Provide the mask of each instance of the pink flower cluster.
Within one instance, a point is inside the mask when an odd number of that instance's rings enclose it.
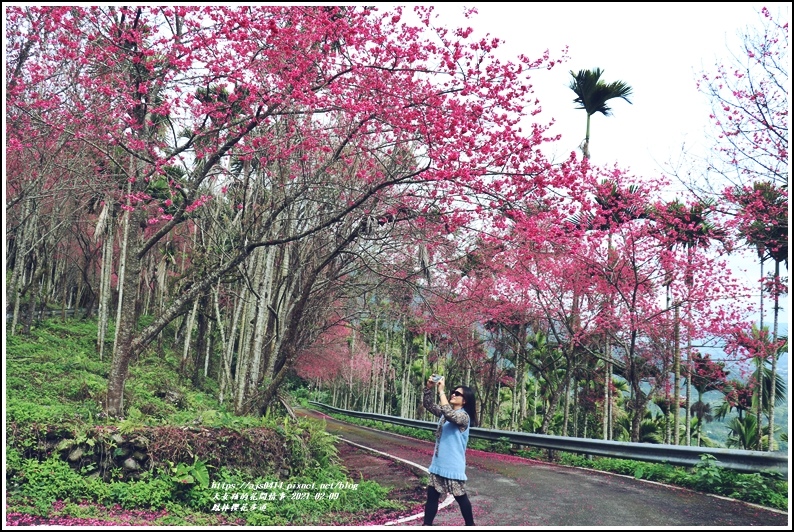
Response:
[[[185,212],[191,212],[205,204],[213,198],[211,195],[203,195],[195,201],[190,205],[185,208]]]
[[[135,207],[138,203],[145,202],[152,199],[151,196],[143,192],[136,192],[129,194],[122,197],[122,201],[125,201],[125,204],[121,205],[121,209],[128,211],[134,211]]]

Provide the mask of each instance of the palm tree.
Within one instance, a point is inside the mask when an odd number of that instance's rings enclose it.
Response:
[[[640,425],[640,430],[638,442],[645,443],[662,444],[665,440],[665,430],[666,420],[664,414],[654,415],[650,410],[646,410]],[[617,441],[632,441],[631,437],[632,427],[631,428],[632,421],[630,415],[622,415],[617,420],[618,434],[616,438]]]
[[[600,79],[603,72],[599,67],[591,70],[581,70],[577,73],[570,71],[572,78],[570,88],[577,95],[573,102],[579,105],[578,109],[584,109],[587,114],[587,120],[586,135],[581,147],[585,158],[590,159],[589,143],[590,137],[590,119],[593,114],[600,112],[606,116],[610,116],[612,110],[607,105],[608,101],[615,98],[622,98],[630,104],[632,103],[628,98],[632,92],[632,87],[621,81],[616,81],[608,84]]]
[[[612,256],[612,240],[613,230],[623,224],[639,219],[647,218],[647,210],[644,206],[644,194],[638,186],[632,185],[622,189],[617,182],[605,178],[599,184],[594,198],[598,206],[595,213],[584,211],[573,215],[566,221],[578,229],[586,231],[598,230],[607,232],[609,257]],[[608,334],[604,332],[604,358],[605,364],[604,395],[603,440],[612,439],[612,425],[614,418],[612,408],[611,389],[609,385],[612,379],[613,367]]]
[[[753,371],[753,378],[748,382],[733,380],[728,381],[724,389],[725,397],[724,402],[717,408],[716,419],[723,420],[736,408],[739,422],[744,423],[744,417],[753,417],[753,428],[761,426],[764,433],[761,438],[754,436],[753,443],[754,447],[741,447],[748,449],[762,450],[762,446],[768,450],[776,450],[774,435],[770,430],[768,423],[764,428],[760,412],[774,412],[772,406],[785,404],[787,391],[786,382],[774,368],[766,365],[772,360],[788,353],[788,337],[779,337],[777,343],[772,343],[768,327],[761,329],[753,325],[750,333],[743,342],[752,354],[752,362],[756,367]],[[745,424],[741,428],[750,426]]]
[[[732,193],[734,201],[739,205],[741,221],[739,228],[740,234],[750,246],[755,247],[761,264],[761,277],[764,278],[764,262],[771,258],[775,263],[775,286],[773,290],[774,310],[772,341],[776,341],[778,336],[779,305],[780,289],[777,285],[780,280],[780,263],[784,261],[788,269],[788,198],[787,189],[777,187],[771,182],[755,182],[751,189],[738,188]],[[770,442],[770,448],[774,448],[774,410],[776,402],[774,386],[771,399],[768,403],[769,410],[767,414],[769,419],[768,434]],[[764,290],[762,286],[759,328],[764,329],[763,317]],[[775,381],[776,367],[776,356],[771,359],[772,369],[772,380]],[[756,416],[760,420],[760,410]],[[757,406],[761,408],[760,401]]]
[[[726,442],[727,448],[737,448],[747,450],[758,450],[763,447],[765,442],[768,441],[768,436],[764,435],[759,440],[759,434],[757,418],[753,416],[747,416],[743,418],[735,418],[728,424],[730,431]]]
[[[660,409],[662,416],[662,420],[664,424],[664,438],[662,443],[669,444],[674,440],[672,432],[674,423],[678,417],[671,418],[671,414],[675,411],[680,411],[681,405],[680,397],[676,395],[672,397],[667,389],[664,395],[657,395],[653,397],[652,402]]]
[[[707,434],[703,433],[703,429],[702,425],[699,425],[697,419],[690,419],[690,426],[689,430],[690,434],[696,437],[700,447],[720,447],[721,445],[710,438],[709,438]],[[679,439],[685,436],[686,428],[681,427]]]
[[[753,396],[753,407],[755,408],[756,426],[762,426],[761,413],[765,412],[769,423],[764,428],[768,441],[762,438],[757,440],[757,450],[762,450],[762,445],[766,442],[766,450],[776,450],[776,445],[774,439],[774,406],[786,403],[786,383],[776,369],[776,362],[781,355],[788,352],[788,344],[787,337],[776,338],[770,334],[768,327],[759,328],[753,325],[751,333],[752,338],[761,345],[760,349],[765,353],[761,356],[753,356],[753,362],[756,366],[756,375],[755,392]],[[766,366],[768,362],[771,367]]]
[[[700,446],[703,421],[709,422],[714,419],[710,405],[704,401],[703,397],[706,392],[713,390],[719,390],[725,387],[728,372],[724,368],[726,363],[712,361],[709,354],[703,355],[695,352],[691,358],[691,362],[687,377],[688,384],[694,387],[698,394],[697,401],[690,406],[690,413],[695,415],[698,438],[697,445]]]
[[[715,211],[714,201],[710,198],[693,203],[689,208],[677,199],[667,204],[655,214],[657,221],[661,224],[663,233],[670,236],[668,248],[681,246],[685,249],[688,256],[688,264],[692,263],[693,254],[697,248],[708,248],[713,240],[723,241],[726,233],[709,220],[710,215]],[[686,446],[691,444],[691,425],[690,421],[691,405],[691,387],[688,381],[686,391],[685,427],[686,433]],[[679,370],[681,361],[677,343],[674,365],[675,373],[674,377],[676,396],[680,379]],[[685,275],[685,284],[691,289],[694,282],[694,273],[688,266]],[[691,337],[687,334],[687,367],[689,367],[691,354]],[[679,304],[675,301],[676,317],[675,324],[676,330],[674,337],[678,338],[679,321],[677,312]],[[678,439],[678,412],[674,411],[674,434]]]
[[[735,408],[737,416],[740,420],[744,418],[746,412],[751,412],[753,392],[749,384],[740,381],[736,379],[730,379],[722,390],[725,395],[723,402],[719,404],[715,413],[715,419],[721,421],[725,419]]]

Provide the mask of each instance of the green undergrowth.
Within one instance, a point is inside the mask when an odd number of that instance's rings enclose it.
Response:
[[[580,455],[568,453],[561,453],[559,464],[575,466],[616,473],[661,483],[683,487],[703,492],[727,497],[781,510],[788,511],[789,502],[788,495],[788,483],[784,477],[777,472],[742,473],[719,466],[714,456],[704,453],[701,457],[701,461],[692,468],[686,468],[667,464],[601,457],[588,459]]]
[[[788,511],[788,482],[782,475],[773,472],[741,473],[719,466],[713,456],[706,454],[702,455],[701,462],[691,468],[631,460],[601,457],[589,458],[573,453],[553,452],[555,463],[615,473],[687,488],[711,494],[719,495],[776,509]],[[353,417],[319,408],[331,417],[346,422],[433,442],[434,436],[432,430],[412,428],[402,425]],[[548,461],[550,452],[537,448],[516,449],[507,439],[492,441],[470,438],[468,448],[513,455],[536,460]],[[306,403],[307,408],[316,408]]]
[[[186,483],[175,467],[143,475],[140,480],[127,482],[114,481],[108,482],[86,476],[71,468],[67,462],[51,456],[43,462],[28,459],[21,464],[15,481],[9,486],[7,512],[49,517],[58,509],[58,515],[75,518],[100,517],[106,514],[101,508],[119,508],[128,512],[140,510],[166,510],[151,525],[219,524],[226,520],[250,526],[341,523],[358,513],[385,508],[399,508],[387,500],[388,490],[371,481],[354,482],[339,468],[307,469],[304,473],[285,480],[277,476],[253,477],[223,468],[208,475],[212,479],[203,484],[194,480]]]
[[[114,330],[108,332],[104,360],[100,360],[96,350],[97,325],[91,320],[54,318],[34,325],[28,335],[6,336],[6,524],[48,524],[48,521],[103,524],[136,522],[135,512],[147,511],[147,525],[212,526],[230,524],[254,526],[346,524],[377,510],[401,509],[388,498],[388,490],[375,482],[349,478],[337,455],[336,438],[325,431],[325,423],[302,418],[292,419],[283,411],[274,411],[263,417],[237,417],[217,401],[219,387],[213,378],[202,378],[196,387],[190,377],[180,374],[181,349],[175,350],[169,341],[175,330],[166,327],[161,345],[153,345],[132,362],[125,392],[126,419],[114,423],[102,417]],[[121,452],[120,439],[144,442],[151,454],[148,467],[131,478],[122,468],[108,466],[109,458]],[[72,454],[78,447],[84,456],[77,461]]]

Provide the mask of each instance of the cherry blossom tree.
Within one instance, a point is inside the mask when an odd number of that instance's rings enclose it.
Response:
[[[123,392],[131,359],[152,342],[167,324],[187,312],[193,302],[226,275],[245,267],[254,253],[263,253],[263,268],[268,268],[271,252],[303,263],[300,279],[283,287],[290,302],[279,313],[277,352],[252,360],[251,368],[264,367],[267,371],[248,373],[244,404],[267,406],[305,343],[316,336],[301,329],[320,280],[335,276],[341,256],[367,228],[372,215],[399,217],[402,202],[419,223],[461,224],[465,218],[448,215],[464,194],[505,183],[515,195],[531,191],[539,177],[537,147],[544,140],[542,125],[522,133],[518,121],[531,110],[532,96],[526,72],[555,62],[547,58],[501,63],[492,54],[498,40],[469,40],[470,29],[433,28],[432,8],[418,8],[420,28],[403,24],[400,9],[384,13],[365,7],[281,6],[187,7],[25,7],[11,7],[5,14],[12,48],[8,69],[8,109],[80,146],[93,149],[106,169],[99,189],[125,213],[118,336],[111,363],[106,410],[111,416],[123,416]],[[193,258],[193,267],[181,281],[179,290],[142,330],[138,328],[139,284],[150,255],[160,253],[169,235],[206,210],[212,202],[225,203],[235,232],[222,251]],[[436,198],[444,211],[429,217],[422,198]],[[10,151],[22,148],[23,130],[10,140]],[[85,168],[84,177],[97,177],[97,166]],[[243,162],[239,175],[230,166],[233,159]]]
[[[734,224],[749,246],[757,252],[761,267],[761,289],[760,328],[764,327],[764,294],[769,293],[773,300],[773,342],[778,334],[780,298],[787,293],[787,277],[781,277],[780,264],[784,262],[788,267],[788,215],[789,148],[788,144],[789,102],[789,25],[782,11],[774,12],[765,6],[760,12],[760,24],[741,32],[741,47],[733,54],[727,65],[718,65],[712,73],[704,73],[699,86],[713,104],[712,118],[717,131],[715,140],[716,156],[709,160],[709,171],[721,179],[708,178],[707,183],[711,190],[726,199],[726,209],[735,216]],[[769,441],[774,439],[774,401],[770,401]],[[775,264],[774,274],[768,278],[764,275],[764,262],[771,258]],[[776,360],[772,357],[772,373],[776,373]]]
[[[760,24],[746,28],[740,34],[740,46],[725,63],[718,63],[711,72],[704,72],[698,82],[698,86],[712,104],[712,119],[716,130],[713,155],[708,161],[708,179],[699,183],[698,191],[707,186],[713,193],[720,194],[725,186],[747,186],[759,181],[766,181],[777,187],[788,186],[788,132],[789,26],[781,10],[776,13],[765,7],[759,13]],[[711,174],[722,178],[716,180]]]
[[[738,34],[738,45],[728,50],[728,56],[700,74],[696,85],[712,106],[711,119],[713,127],[707,137],[707,155],[686,154],[670,171],[697,199],[713,202],[723,217],[722,226],[734,233],[730,237],[735,252],[741,252],[743,242],[760,261],[760,307],[756,309],[760,316],[760,327],[764,327],[766,297],[774,300],[774,336],[778,334],[780,299],[787,294],[787,276],[780,271],[780,263],[787,264],[788,242],[788,210],[789,150],[788,142],[789,121],[789,7],[763,7],[758,14],[758,23],[750,24]],[[774,275],[765,274],[765,261],[775,260]],[[749,334],[749,324],[743,334]]]

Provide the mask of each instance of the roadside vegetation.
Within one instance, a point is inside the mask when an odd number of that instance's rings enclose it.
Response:
[[[782,475],[772,472],[762,472],[749,474],[736,472],[717,465],[713,456],[703,453],[701,462],[692,468],[630,460],[601,457],[587,458],[574,453],[560,452],[551,453],[545,449],[525,447],[520,449],[506,441],[490,441],[472,438],[468,448],[517,456],[534,460],[551,461],[558,464],[604,471],[686,488],[706,493],[723,496],[772,508],[789,511],[788,481]],[[430,441],[434,440],[432,432],[400,425],[348,416],[330,411],[323,412],[330,417],[346,422]],[[316,408],[306,402],[306,408]]]
[[[123,524],[214,526],[219,525],[318,525],[353,523],[374,512],[399,509],[399,504],[389,499],[388,489],[370,481],[350,478],[337,457],[336,439],[324,431],[324,423],[290,416],[282,406],[259,418],[232,415],[217,400],[217,382],[206,377],[198,388],[179,373],[180,357],[169,345],[176,331],[166,329],[161,351],[150,349],[133,363],[126,401],[127,416],[111,425],[103,418],[102,411],[109,361],[100,360],[95,348],[96,325],[95,321],[50,319],[33,326],[29,335],[6,338],[6,445],[7,525],[55,525],[82,526]],[[143,444],[132,453],[127,445]],[[270,486],[270,489],[251,489],[251,485]]]

